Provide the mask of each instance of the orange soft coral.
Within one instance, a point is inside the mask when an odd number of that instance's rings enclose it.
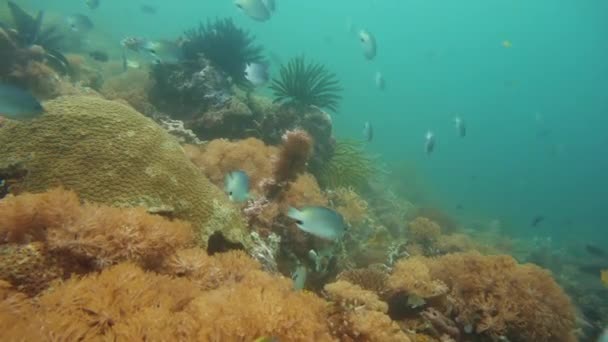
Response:
[[[342,280],[337,281],[337,282],[325,285],[324,289],[326,294],[334,305],[334,312],[330,315],[329,320],[334,336],[338,337],[341,341],[384,341],[409,342],[409,339],[395,322],[393,322],[387,314],[388,306],[385,302],[381,301],[376,293]]]
[[[185,148],[187,154],[194,164],[198,166],[213,183],[219,186],[223,186],[224,178],[229,172],[237,170],[244,170],[249,176],[252,189],[255,193],[262,194],[262,190],[260,187],[261,180],[272,177],[273,168],[272,161],[277,156],[279,149],[275,147],[265,145],[263,141],[253,138],[249,138],[244,140],[234,141],[229,141],[225,139],[218,139],[210,142],[202,147],[191,145],[186,145]]]
[[[408,237],[414,242],[428,247],[437,240],[441,233],[441,229],[439,225],[431,220],[427,218],[423,217],[418,217],[412,221],[408,225]]]
[[[511,341],[575,341],[573,334],[575,326],[575,317],[572,304],[567,296],[554,280],[549,272],[531,264],[519,265],[511,256],[485,256],[475,253],[445,255],[439,258],[417,258],[417,262],[427,265],[431,280],[445,283],[449,289],[449,299],[453,320],[459,324],[462,331],[471,330],[481,335],[494,339],[504,337]],[[403,273],[403,269],[396,268],[394,275]]]
[[[368,203],[360,197],[358,193],[352,188],[339,188],[331,192],[331,200],[334,207],[344,218],[349,224],[356,226],[364,222],[368,214]]]
[[[377,268],[371,267],[366,268],[347,270],[342,272],[337,276],[337,280],[343,280],[359,286],[364,289],[375,293],[382,297],[389,291],[388,284],[388,274],[383,270],[378,267]]]
[[[393,293],[405,292],[407,296],[414,296],[425,299],[437,297],[445,294],[449,290],[443,281],[432,278],[429,267],[425,263],[426,259],[421,257],[412,257],[405,259],[399,260],[395,265],[394,269],[388,280],[388,286]]]
[[[45,193],[10,196],[0,201],[0,244],[5,255],[0,267],[3,278],[11,281],[15,286],[28,292],[42,289],[47,282],[58,276],[66,276],[73,271],[94,270],[126,260],[131,260],[147,268],[155,268],[168,256],[173,254],[176,250],[193,243],[194,237],[190,224],[178,221],[170,221],[162,217],[149,214],[142,208],[116,208],[86,203],[82,205],[75,193],[61,189],[55,189]],[[36,277],[41,283],[33,287],[33,283],[30,278],[34,275],[45,275]],[[12,265],[15,258],[19,258],[18,269]]]

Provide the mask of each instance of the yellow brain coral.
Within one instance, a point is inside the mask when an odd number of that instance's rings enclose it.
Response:
[[[27,122],[9,122],[0,131],[0,176],[5,179],[18,178],[12,190],[39,192],[57,186],[63,186],[78,193],[83,199],[114,206],[142,206],[153,212],[158,212],[191,222],[198,231],[202,245],[206,246],[208,237],[216,231],[221,231],[228,240],[248,245],[248,235],[241,217],[237,211],[225,211],[226,217],[217,218],[217,207],[230,208],[226,197],[189,161],[178,142],[154,122],[126,105],[93,97],[62,97],[44,104],[47,113],[38,118]]]

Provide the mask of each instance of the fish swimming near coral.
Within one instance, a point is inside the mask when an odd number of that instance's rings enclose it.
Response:
[[[268,65],[264,63],[248,63],[245,69],[245,78],[255,86],[259,86],[264,84],[268,82],[269,78]]]
[[[35,118],[44,112],[44,109],[38,100],[28,91],[22,89],[10,84],[0,83],[0,116],[4,116],[16,120],[25,120]]]
[[[373,128],[371,122],[367,121],[366,121],[364,125],[363,134],[364,138],[367,142],[371,142],[373,139]]]
[[[597,257],[606,257],[606,251],[594,245],[590,244],[586,244],[585,247],[586,252],[591,255]]]
[[[317,237],[328,240],[336,240],[342,237],[346,229],[346,225],[342,216],[338,213],[326,207],[314,206],[307,206],[299,210],[290,206],[287,216],[295,220],[298,228]]]
[[[75,14],[70,16],[66,20],[68,25],[72,31],[80,33],[85,33],[90,31],[94,28],[94,24],[88,16],[81,14]]]
[[[434,134],[430,131],[428,131],[425,137],[425,151],[427,155],[429,155],[434,151],[435,145],[435,138]]]
[[[249,178],[247,174],[243,171],[234,171],[227,174],[225,178],[225,190],[229,197],[231,201],[239,203],[246,201],[249,197]]]
[[[371,60],[374,59],[377,53],[377,46],[375,37],[369,32],[365,30],[361,30],[359,33],[359,38],[364,55],[367,60]]]
[[[307,277],[307,269],[305,265],[298,265],[292,274],[292,279],[294,283],[294,290],[298,291],[304,289]]]
[[[89,56],[93,59],[100,62],[106,62],[110,59],[109,58],[108,54],[102,51],[96,50],[97,51],[93,51],[89,52]]]
[[[457,116],[454,120],[455,125],[457,130],[460,137],[463,138],[466,136],[466,125],[464,121],[461,117]]]
[[[269,20],[271,16],[271,12],[263,0],[236,0],[235,5],[245,14],[251,18],[255,20],[263,22]],[[272,6],[274,7],[274,2],[272,2]]]

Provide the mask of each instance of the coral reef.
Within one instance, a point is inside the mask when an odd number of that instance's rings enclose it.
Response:
[[[306,171],[307,163],[311,156],[313,144],[311,137],[304,130],[295,130],[284,133],[283,142],[280,148],[278,156],[274,161],[272,178],[265,182],[265,186],[268,199],[272,200],[282,195],[289,187],[290,182],[295,181],[298,175]]]
[[[344,218],[351,226],[356,226],[364,222],[368,215],[368,203],[363,199],[359,195],[353,188],[338,188],[330,192],[329,198],[333,206]]]
[[[245,81],[245,76],[244,72],[247,64],[262,61],[262,47],[254,44],[255,37],[248,32],[235,26],[231,18],[224,19],[217,19],[213,22],[209,21],[206,24],[200,23],[198,28],[192,29],[185,32],[185,39],[182,45],[183,55],[186,60],[196,60],[202,55],[213,63],[213,65],[221,70],[233,79],[236,83],[241,83]]]
[[[425,247],[431,247],[431,245],[435,243],[441,234],[441,229],[439,225],[431,220],[427,218],[423,217],[418,217],[412,221],[408,225],[408,237],[412,242],[423,245]]]
[[[343,280],[355,285],[359,286],[364,289],[376,293],[382,298],[389,292],[388,281],[389,276],[387,272],[378,268],[368,267],[369,268],[348,270],[342,272],[338,275],[337,280]]]
[[[322,187],[326,188],[335,189],[340,187],[347,188],[351,187],[355,189],[359,189],[366,186],[368,179],[376,173],[376,171],[373,160],[367,156],[359,142],[347,140],[337,142],[333,153],[329,159],[321,165],[312,169]]]
[[[358,286],[345,281],[337,281],[337,282],[325,285],[324,290],[328,297],[334,304],[333,312],[329,318],[329,322],[333,335],[338,337],[342,341],[381,341],[410,342],[409,338],[400,328],[386,313],[388,309],[388,305],[379,299],[377,295],[369,290],[365,290]]]
[[[148,95],[148,91],[153,85],[148,73],[143,70],[135,69],[128,69],[126,72],[111,76],[104,79],[100,92],[107,100],[121,100],[126,102],[136,110],[141,113],[153,117],[157,112]]]
[[[402,259],[395,264],[393,271],[388,280],[388,286],[393,293],[404,293],[408,296],[415,296],[424,299],[433,298],[444,295],[448,292],[448,288],[444,282],[433,277],[429,268],[421,257],[410,257],[412,258]]]
[[[217,69],[206,58],[200,57],[192,61],[176,63],[160,63],[153,66],[151,70],[150,77],[153,82],[147,90],[147,95],[153,105],[159,110],[168,114],[173,118],[188,121],[211,121],[211,118],[205,118],[205,111],[212,109],[221,109],[231,101],[232,94],[227,76]],[[216,114],[215,121],[219,122]]]
[[[171,222],[162,217],[150,215],[141,208],[115,208],[86,203],[82,205],[75,193],[61,189],[55,189],[41,194],[22,194],[18,196],[10,196],[0,201],[0,249],[4,257],[0,267],[0,278],[9,281],[18,289],[27,293],[35,293],[45,288],[52,279],[67,277],[72,273],[96,270],[127,260],[134,262],[148,269],[158,268],[165,258],[174,253],[178,248],[182,248],[194,242],[194,235],[190,225],[179,221]]]
[[[151,120],[122,104],[93,97],[63,97],[45,103],[46,114],[36,120],[24,123],[16,122],[7,123],[0,132],[0,174],[3,179],[16,178],[11,173],[21,170],[22,177],[11,186],[11,192],[18,193],[24,191],[40,192],[55,186],[63,186],[78,193],[83,199],[114,206],[143,206],[150,212],[159,213],[191,222],[197,232],[197,238],[206,248],[209,237],[216,232],[221,232],[227,240],[240,243],[247,247],[249,243],[249,234],[239,212],[227,210],[218,212],[217,208],[231,208],[230,204],[220,189],[216,187],[189,161],[180,145],[165,131]],[[229,216],[219,217],[222,213]]]
[[[258,270],[246,256],[231,254],[207,257],[213,265],[208,265],[206,270],[222,276],[227,271],[235,276],[213,280],[219,282],[217,287],[201,286],[200,281],[192,280],[186,275],[175,277],[143,271],[134,264],[123,263],[81,278],[74,277],[50,289],[35,299],[36,305],[35,310],[29,300],[14,292],[4,283],[0,283],[0,317],[7,317],[6,322],[15,322],[15,326],[2,332],[3,337],[12,340],[38,333],[44,336],[34,340],[89,340],[93,339],[138,340],[151,338],[162,340],[252,340],[266,335],[289,341],[333,341],[325,322],[326,306],[324,301],[312,294],[292,291],[291,282],[284,278],[274,277]],[[190,262],[201,263],[197,260],[202,254],[194,253],[195,258],[186,258]],[[242,267],[238,276],[230,267],[238,265]]]
[[[434,293],[433,289],[439,287],[447,296],[444,301],[430,303],[432,311],[427,310],[425,316],[433,325],[435,329],[443,334],[455,335],[454,326],[460,334],[474,334],[487,339],[507,339],[511,341],[577,341],[574,335],[575,319],[573,307],[568,297],[556,283],[548,272],[532,264],[519,265],[514,259],[508,256],[485,256],[475,253],[451,254],[436,258],[417,257],[399,261],[389,279],[389,286],[396,291],[407,291],[422,295]]]
[[[417,209],[415,215],[417,217],[423,217],[435,222],[440,226],[443,233],[445,234],[449,234],[458,232],[458,225],[456,221],[446,213],[438,208],[430,207],[422,207]]]
[[[339,101],[342,97],[338,94],[342,89],[335,74],[328,71],[322,64],[311,62],[307,62],[303,56],[293,58],[285,65],[281,65],[279,78],[274,78],[270,87],[274,91],[275,102],[285,102],[300,108],[304,108],[314,106],[321,108],[326,108],[333,111],[337,110]]]
[[[273,167],[272,160],[277,158],[279,150],[277,147],[269,146],[265,145],[263,141],[253,138],[249,138],[244,140],[232,141],[224,139],[219,139],[213,140],[201,147],[190,145],[184,147],[187,154],[194,164],[198,166],[211,181],[218,186],[222,186],[226,174],[235,170],[243,170],[248,174],[253,192],[257,195],[263,194],[263,190],[261,186],[261,180],[272,177]]]

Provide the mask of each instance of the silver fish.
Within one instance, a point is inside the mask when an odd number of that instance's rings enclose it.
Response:
[[[264,84],[268,82],[269,78],[268,65],[263,63],[248,63],[245,69],[245,78],[249,81],[255,86],[259,86]]]
[[[75,32],[81,33],[85,33],[90,31],[94,28],[94,24],[88,16],[81,14],[75,14],[66,18],[67,23],[71,30]]]
[[[374,59],[377,53],[377,46],[375,37],[369,32],[365,30],[361,30],[359,33],[359,38],[364,55],[367,60],[371,60]]]
[[[234,171],[227,174],[225,178],[225,190],[229,197],[231,201],[238,202],[238,203],[246,201],[249,197],[249,178],[247,174],[243,171]]]
[[[466,125],[464,121],[461,117],[456,117],[454,120],[455,125],[457,130],[458,130],[459,136],[464,138],[466,135]]]
[[[382,73],[379,71],[377,72],[376,72],[374,80],[375,82],[376,87],[381,90],[384,90],[385,88],[385,80]]]
[[[288,211],[287,216],[295,220],[298,228],[317,237],[328,240],[336,240],[342,237],[346,229],[346,225],[342,216],[338,213],[326,207],[312,206],[304,207],[300,210],[290,207]]]
[[[307,269],[305,265],[298,265],[292,274],[292,279],[294,283],[294,290],[298,291],[304,289],[307,277]]]
[[[425,137],[425,150],[427,155],[429,155],[434,151],[435,145],[435,138],[434,134],[430,131],[428,131]]]
[[[44,109],[38,100],[29,92],[10,84],[0,83],[0,116],[4,116],[16,120],[25,120],[34,118],[40,115],[44,112]]]
[[[255,20],[263,22],[269,20],[271,16],[271,12],[269,11],[267,7],[262,0],[236,0],[234,3],[242,12],[251,18]]]
[[[364,138],[367,142],[371,142],[373,139],[373,128],[371,122],[367,121],[366,121],[364,125],[363,134]]]

